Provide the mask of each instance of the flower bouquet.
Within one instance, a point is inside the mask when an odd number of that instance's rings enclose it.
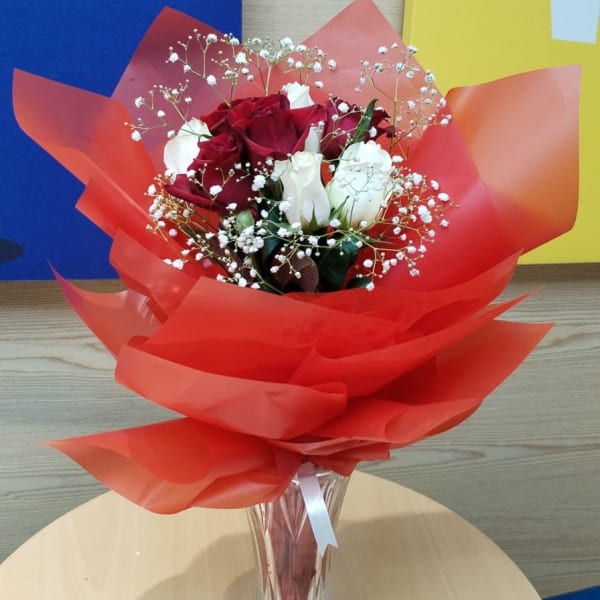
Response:
[[[127,289],[110,295],[85,292],[57,276],[68,302],[116,358],[116,381],[181,416],[166,422],[52,442],[106,485],[149,510],[168,514],[195,506],[227,508],[276,505],[299,482],[303,496],[327,494],[321,482],[324,471],[347,477],[359,462],[386,459],[392,451],[462,423],[519,364],[547,332],[549,325],[508,322],[497,318],[521,299],[492,303],[508,283],[519,255],[569,229],[574,222],[577,196],[578,68],[545,69],[440,95],[433,74],[423,68],[370,0],[357,0],[305,42],[253,38],[245,44],[175,11],[165,8],[142,41],[110,99],[17,71],[14,84],[14,110],[22,129],[87,185],[77,207],[113,238],[110,260]],[[315,598],[315,567],[273,584],[265,598]],[[281,552],[285,543],[273,535],[271,552]]]

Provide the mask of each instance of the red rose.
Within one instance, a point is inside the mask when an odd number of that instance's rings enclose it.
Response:
[[[242,139],[248,150],[250,160],[253,164],[268,157],[281,160],[298,151],[304,150],[305,141],[312,127],[324,121],[326,117],[326,112],[322,106],[316,104],[308,107],[296,109],[284,109],[272,112],[263,116],[254,118],[248,122],[241,133]]]
[[[199,153],[190,166],[190,170],[195,171],[195,176],[191,178],[184,174],[178,175],[173,184],[164,187],[172,195],[207,208],[216,206],[225,207],[231,203],[235,203],[238,209],[246,208],[252,195],[251,186],[252,182],[247,173],[238,168],[244,159],[243,155],[244,150],[237,137],[229,133],[221,133],[199,144]],[[214,186],[218,186],[222,190],[215,194]]]
[[[325,107],[326,115],[325,126],[323,132],[321,150],[326,159],[337,159],[353,139],[363,115],[361,109],[355,104],[350,105],[339,98],[334,98],[326,103]],[[370,137],[368,131],[374,126],[377,130],[377,137],[388,130],[379,126],[382,121],[389,117],[384,109],[376,109],[364,134],[353,142],[367,141]]]
[[[243,128],[251,119],[262,116],[285,109],[289,109],[289,102],[286,96],[282,94],[275,94],[263,97],[252,97],[240,99],[233,101],[231,105],[224,103],[220,104],[217,109],[206,115],[201,118],[207,125],[211,132],[215,135],[222,133],[230,133],[235,129]]]
[[[205,207],[218,206],[224,207],[231,203],[236,203],[238,208],[246,208],[252,195],[252,170],[247,168],[248,161],[255,168],[269,158],[284,160],[291,154],[304,149],[305,143],[312,127],[327,121],[328,116],[324,107],[316,104],[305,108],[290,109],[287,97],[281,93],[263,97],[253,97],[236,100],[230,105],[223,103],[214,111],[201,117],[214,137],[199,144],[199,152],[189,168],[195,172],[195,176],[190,178],[185,174],[178,175],[173,184],[166,186],[166,190],[175,196]],[[223,189],[215,194],[214,186],[218,186]],[[244,170],[235,166],[244,165]]]
[[[245,157],[254,165],[270,157],[276,159],[286,159],[289,154],[302,150],[311,127],[326,119],[327,115],[323,107],[319,105],[298,109],[290,109],[289,100],[284,94],[277,93],[264,97],[252,97],[236,100],[230,105],[222,104],[213,112],[201,118],[207,125],[213,134],[229,133],[240,139],[247,152]]]

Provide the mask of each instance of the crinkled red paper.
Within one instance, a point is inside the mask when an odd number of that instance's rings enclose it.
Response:
[[[167,513],[194,506],[237,507],[277,498],[305,459],[349,474],[359,461],[388,458],[389,451],[451,428],[474,412],[486,396],[516,368],[550,328],[546,325],[507,322],[497,318],[517,302],[492,303],[507,284],[520,254],[570,229],[576,216],[578,174],[578,67],[544,69],[477,86],[452,90],[447,96],[453,120],[449,128],[431,127],[411,147],[407,165],[437,181],[458,205],[449,214],[451,226],[440,233],[420,266],[422,275],[411,279],[400,266],[385,276],[372,292],[361,290],[279,296],[217,282],[199,262],[179,272],[163,262],[164,257],[177,258],[181,249],[174,240],[171,247],[146,229],[148,200],[143,194],[159,170],[161,137],[145,137],[145,145],[133,143],[123,121],[132,121],[125,107],[157,83],[177,84],[182,72],[165,62],[167,48],[196,28],[207,34],[211,28],[173,10],[164,9],[140,45],[111,99],[17,71],[14,86],[15,113],[22,128],[87,186],[77,207],[114,239],[110,259],[128,289],[112,295],[86,292],[58,277],[68,301],[117,359],[116,380],[140,395],[182,415],[178,420],[52,442],[112,489],[150,510]],[[371,56],[381,44],[403,43],[370,0],[357,0],[307,41],[337,58],[338,69],[321,73],[325,88],[349,102],[366,103],[355,91],[360,59]],[[198,114],[211,111],[217,97],[199,81],[193,102]],[[407,78],[399,95],[415,96]],[[273,77],[277,88],[287,80],[282,72]]]

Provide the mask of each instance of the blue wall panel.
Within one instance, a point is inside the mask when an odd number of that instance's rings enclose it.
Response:
[[[82,185],[23,133],[18,127],[13,115],[11,98],[12,72],[15,67],[46,77],[109,96],[116,84],[142,36],[164,6],[164,0],[84,0],[78,3],[67,0],[0,0],[0,171],[2,192],[0,198],[0,279],[46,279],[51,277],[49,261],[68,278],[100,278],[116,276],[108,263],[109,239],[73,208],[83,189]],[[171,0],[169,5],[223,31],[241,35],[241,0]]]

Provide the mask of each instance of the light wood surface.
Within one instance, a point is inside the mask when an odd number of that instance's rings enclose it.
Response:
[[[242,30],[244,39],[255,36],[268,37],[275,39],[288,36],[298,43],[305,39],[350,4],[350,0],[305,0],[301,2],[285,0],[243,0],[243,23]],[[401,31],[404,5],[403,0],[374,0],[379,9],[396,30]],[[389,43],[389,40],[382,40],[382,44]]]
[[[111,492],[87,503],[63,516],[29,540],[0,566],[0,597],[21,600],[48,598],[55,600],[162,600],[167,599],[254,600],[255,595],[251,538],[243,509],[231,511],[195,509],[172,516],[160,516],[149,513],[120,498]],[[521,572],[499,548],[474,527],[441,505],[408,489],[362,473],[356,473],[351,481],[338,529],[339,550],[333,556],[334,598],[349,600],[482,600],[539,600],[539,596]]]

